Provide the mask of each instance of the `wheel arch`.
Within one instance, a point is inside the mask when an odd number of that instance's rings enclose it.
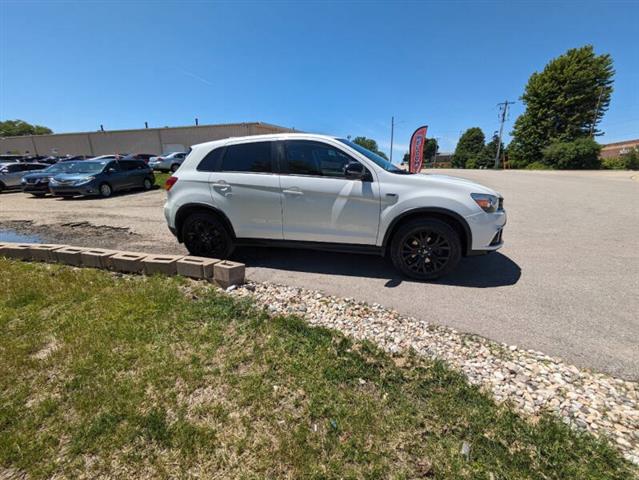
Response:
[[[182,233],[182,229],[184,222],[189,215],[196,213],[208,213],[213,215],[220,220],[227,229],[233,240],[237,239],[236,238],[235,232],[231,222],[228,218],[221,210],[209,205],[198,203],[189,203],[180,207],[176,213],[175,220],[175,226],[177,239],[181,243],[183,242]]]
[[[430,218],[440,220],[450,225],[459,234],[462,246],[462,253],[465,257],[472,249],[472,232],[467,222],[462,216],[451,210],[435,207],[426,207],[408,210],[396,217],[390,224],[385,233],[382,246],[385,253],[390,245],[391,239],[400,226],[411,220],[419,218]]]

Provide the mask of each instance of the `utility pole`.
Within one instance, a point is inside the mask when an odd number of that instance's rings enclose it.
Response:
[[[593,119],[590,130],[590,134],[591,138],[594,138],[594,133],[598,115],[598,111],[600,106],[601,99],[604,92],[604,87],[601,87],[600,92],[596,106],[594,113]]]
[[[515,103],[507,100],[504,102],[498,103],[500,110],[500,128],[498,138],[498,142],[494,168],[498,170],[499,166],[503,131],[504,124],[506,120],[509,106]]]
[[[392,116],[391,121],[391,132],[390,151],[390,161],[392,164],[393,153],[393,149],[394,129],[394,116]]]

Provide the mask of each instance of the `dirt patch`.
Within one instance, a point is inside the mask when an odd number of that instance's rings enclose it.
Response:
[[[41,238],[43,242],[52,243],[71,244],[80,246],[108,248],[120,248],[124,244],[141,239],[139,235],[133,232],[128,228],[93,224],[87,221],[46,224],[38,224],[29,220],[23,221],[5,221],[1,223],[2,228],[8,229],[24,235],[34,235]]]

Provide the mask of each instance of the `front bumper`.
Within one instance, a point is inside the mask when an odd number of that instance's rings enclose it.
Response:
[[[472,245],[468,255],[474,255],[497,250],[503,246],[503,231],[507,221],[507,216],[505,210],[501,210],[493,213],[480,212],[466,217],[466,220],[470,228],[472,235]]]
[[[42,183],[32,184],[26,183],[28,184],[23,184],[22,187],[23,192],[28,193],[49,193],[49,188],[48,183]]]
[[[54,186],[49,183],[49,191],[54,195],[66,196],[79,195],[87,196],[85,195],[99,195],[99,189],[95,182],[90,182],[86,184],[73,186],[74,185],[58,185]]]

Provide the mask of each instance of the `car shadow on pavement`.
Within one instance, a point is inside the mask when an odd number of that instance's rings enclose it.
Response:
[[[425,283],[476,288],[486,288],[512,285],[518,282],[521,275],[521,268],[513,261],[506,256],[498,252],[485,255],[463,258],[455,271],[443,278],[428,282],[420,282],[404,277],[396,271],[388,259],[370,255],[352,254],[280,248],[241,247],[235,251],[233,258],[244,263],[249,267],[267,268],[300,272],[387,279],[385,286],[390,289],[404,283]]]

